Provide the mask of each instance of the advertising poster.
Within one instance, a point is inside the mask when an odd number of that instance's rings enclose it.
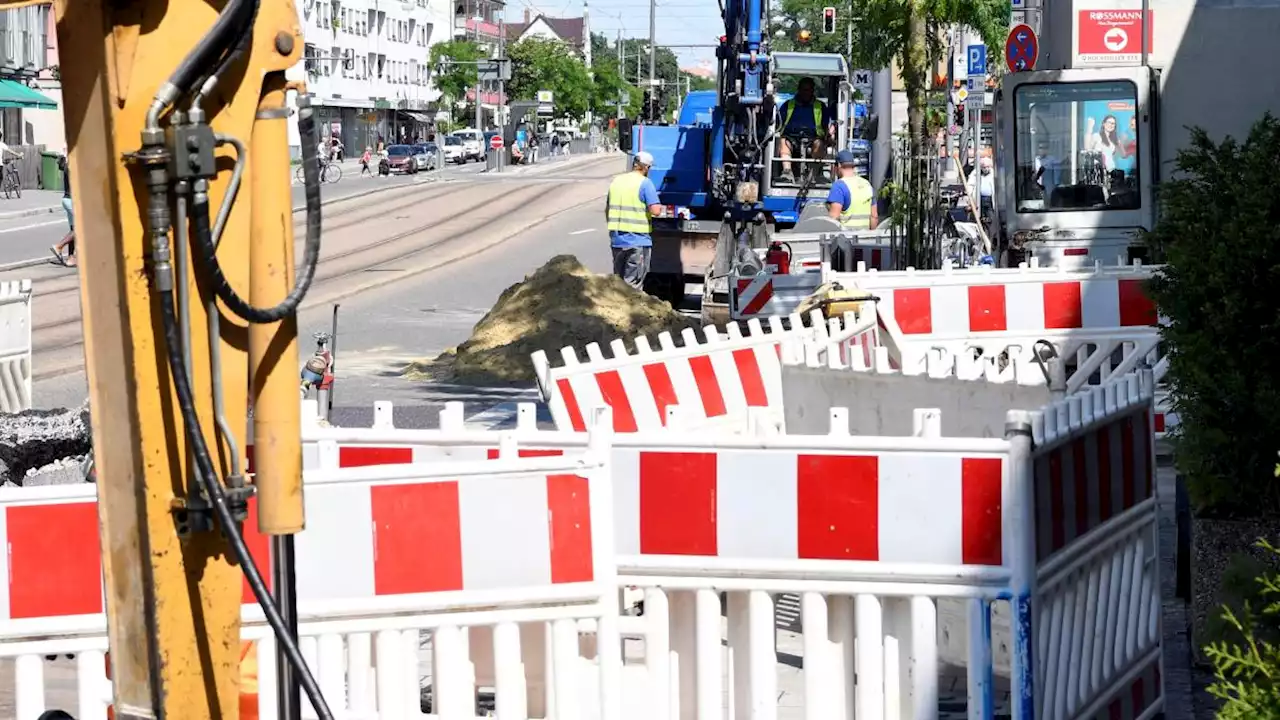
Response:
[[[1142,40],[1140,21],[1142,11],[1137,9],[1078,10],[1076,33],[1076,54],[1078,66],[1133,64],[1141,62]],[[1153,51],[1154,39],[1154,13],[1148,9],[1146,20],[1148,28],[1148,54]]]
[[[1102,153],[1107,170],[1121,170],[1127,173],[1135,169],[1137,160],[1136,125],[1135,103],[1131,100],[1095,100],[1080,103],[1081,111],[1080,126],[1084,134],[1081,140],[1081,148]]]

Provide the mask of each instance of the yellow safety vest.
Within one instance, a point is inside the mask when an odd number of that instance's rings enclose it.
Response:
[[[608,230],[613,231],[646,234],[650,234],[650,222],[647,209],[640,197],[640,188],[646,177],[636,172],[627,172],[614,178],[610,186],[608,196]]]
[[[849,206],[842,208],[839,219],[842,229],[868,229],[870,225],[870,220],[872,205],[874,198],[874,190],[867,180],[859,176],[852,179],[841,178],[837,181],[843,183],[849,191],[850,197]]]
[[[825,137],[825,128],[822,121],[823,107],[823,103],[815,99],[812,104],[814,116],[814,125],[817,137]],[[786,103],[787,107],[787,111],[783,121],[783,129],[785,130],[795,110],[796,104],[795,100],[791,100]]]

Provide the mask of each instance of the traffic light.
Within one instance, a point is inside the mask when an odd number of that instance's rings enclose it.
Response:
[[[823,34],[833,34],[836,30],[836,11],[835,7],[828,6],[823,8]]]
[[[960,127],[964,127],[966,124],[966,116],[965,105],[962,103],[956,103],[954,109],[953,124]]]

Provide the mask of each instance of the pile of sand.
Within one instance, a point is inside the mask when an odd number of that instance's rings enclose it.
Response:
[[[609,353],[607,344],[618,337],[628,341],[642,335],[652,338],[666,330],[677,336],[683,329],[699,325],[694,319],[678,313],[670,304],[629,287],[617,276],[593,274],[572,255],[559,255],[520,282],[506,289],[486,316],[475,327],[471,339],[428,362],[411,364],[405,371],[405,375],[467,383],[533,380],[534,376],[530,355],[539,349],[547,352],[554,364],[559,364],[559,350],[566,346],[579,348],[596,341]]]

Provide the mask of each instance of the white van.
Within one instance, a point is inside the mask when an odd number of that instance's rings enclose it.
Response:
[[[452,132],[450,136],[459,138],[463,144],[463,150],[459,162],[464,163],[472,159],[479,161],[483,161],[485,157],[484,134],[476,129],[463,129]]]

